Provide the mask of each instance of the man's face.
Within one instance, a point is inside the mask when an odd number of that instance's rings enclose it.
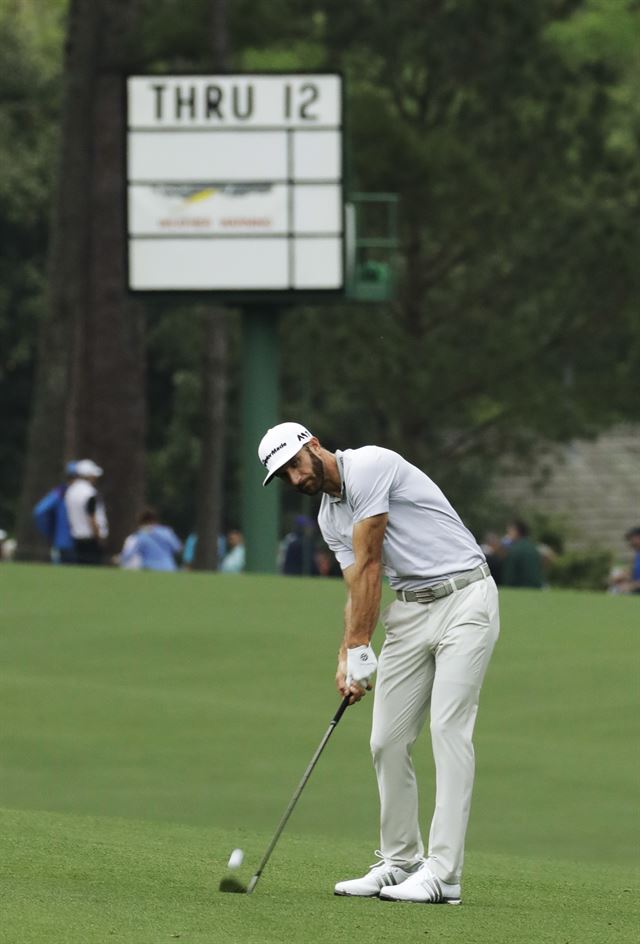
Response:
[[[277,476],[288,483],[299,492],[308,495],[315,495],[322,491],[325,478],[324,466],[321,458],[316,455],[307,444],[287,463],[277,472]]]
[[[629,537],[628,541],[632,549],[636,551],[640,551],[640,534],[633,534]]]

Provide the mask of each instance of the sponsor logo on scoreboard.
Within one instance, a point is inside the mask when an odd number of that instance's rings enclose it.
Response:
[[[258,183],[221,185],[161,184],[134,185],[131,197],[131,220],[133,232],[151,234],[166,232],[253,233],[257,232],[276,233],[286,231],[286,195],[283,188],[277,185]]]

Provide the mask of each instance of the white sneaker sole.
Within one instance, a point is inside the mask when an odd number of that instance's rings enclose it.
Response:
[[[338,891],[334,890],[334,895],[344,897],[365,897],[370,898],[379,897],[379,892],[374,892],[367,894],[351,892],[343,891]]]
[[[417,904],[430,905],[462,905],[462,899],[444,899],[440,901],[424,901],[413,899],[401,899],[378,895],[380,901]]]

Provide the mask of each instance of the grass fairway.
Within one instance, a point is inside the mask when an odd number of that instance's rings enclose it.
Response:
[[[186,574],[170,575],[9,565],[0,568],[2,598],[0,772],[2,910],[0,939],[8,944],[161,944],[165,942],[247,944],[346,942],[364,936],[383,941],[581,944],[636,941],[639,837],[637,736],[640,600],[584,593],[511,591],[502,594],[503,632],[486,682],[476,734],[477,775],[461,908],[436,908],[333,897],[332,882],[365,869],[377,844],[377,794],[367,751],[371,700],[348,710],[320,762],[253,896],[221,895],[217,890],[230,850],[239,845],[247,853],[239,878],[248,880],[337,705],[332,680],[344,596],[340,581]],[[415,752],[423,799],[422,828],[427,835],[434,775],[426,733]]]

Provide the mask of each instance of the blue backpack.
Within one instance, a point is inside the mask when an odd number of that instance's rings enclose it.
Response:
[[[66,491],[66,486],[62,485],[53,489],[42,498],[35,506],[32,513],[34,521],[37,528],[54,548],[67,550],[73,548],[74,544],[70,531],[69,522],[64,499]]]

